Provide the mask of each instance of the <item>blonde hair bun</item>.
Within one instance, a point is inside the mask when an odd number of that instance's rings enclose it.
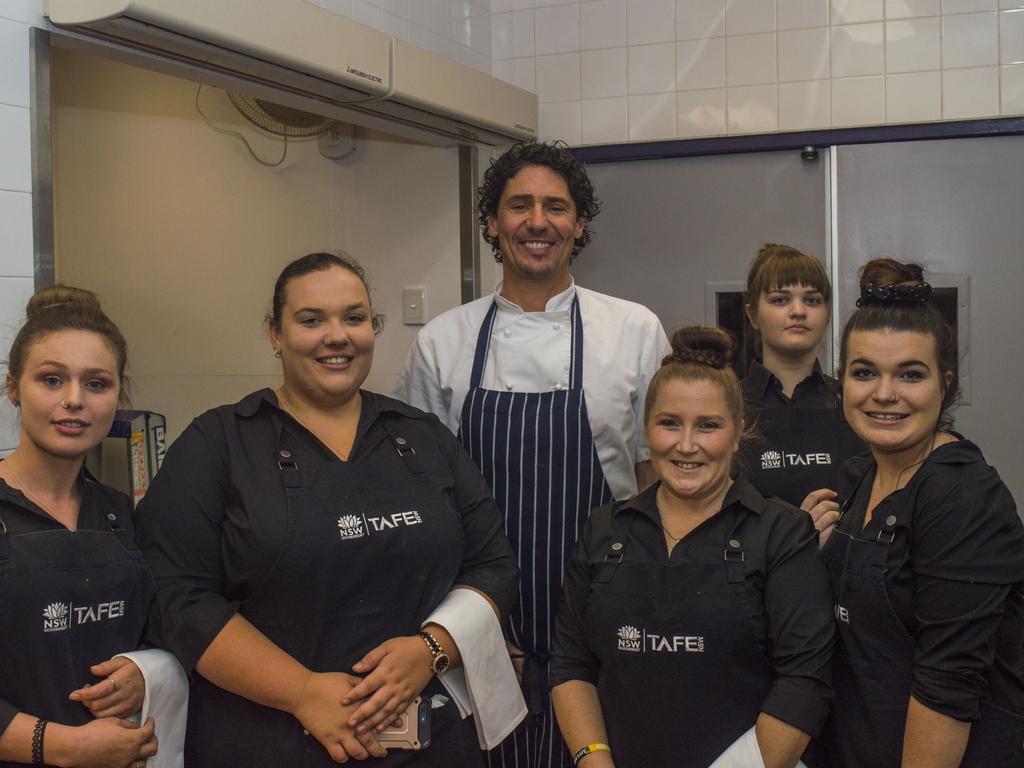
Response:
[[[731,335],[719,328],[690,326],[678,329],[673,334],[671,340],[671,352],[662,360],[662,365],[673,363],[690,363],[703,365],[716,369],[724,369],[731,366],[735,345]]]

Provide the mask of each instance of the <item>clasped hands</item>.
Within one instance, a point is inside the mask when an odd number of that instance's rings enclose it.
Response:
[[[363,678],[343,673],[310,673],[298,699],[293,714],[310,734],[321,743],[336,762],[345,763],[350,759],[363,760],[369,757],[384,757],[387,751],[377,742],[376,733],[391,724],[426,686],[433,674],[430,668],[431,654],[422,639],[414,635],[389,639],[369,652],[353,666],[353,671]]]

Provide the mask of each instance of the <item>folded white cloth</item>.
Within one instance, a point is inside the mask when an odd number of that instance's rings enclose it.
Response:
[[[763,759],[756,737],[756,726],[752,727],[739,738],[723,753],[715,760],[709,768],[766,768]],[[807,768],[801,761],[797,761],[795,768]]]
[[[147,761],[147,768],[183,768],[184,762],[183,752],[187,717],[188,693],[189,686],[186,674],[173,655],[161,649],[148,649],[117,654],[134,662],[141,672],[145,681],[145,693],[139,722],[145,722],[151,715],[154,719],[158,746],[158,754]]]
[[[528,710],[512,666],[500,625],[491,606],[483,596],[471,589],[457,588],[452,590],[424,622],[437,624],[445,628],[454,640],[462,659],[461,667],[444,673],[438,678],[454,700],[462,717],[473,715],[481,748],[487,750],[499,745],[525,717]]]

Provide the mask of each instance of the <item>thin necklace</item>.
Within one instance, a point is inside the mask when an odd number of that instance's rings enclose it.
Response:
[[[43,503],[41,499],[33,493],[20,475],[16,472],[12,466],[8,463],[8,469],[14,478],[20,485],[20,489],[23,493],[27,497],[47,513],[50,517],[59,522],[59,518],[50,507]]]
[[[338,447],[315,430],[304,421],[284,402],[284,398],[278,394],[278,400],[283,410],[289,414],[293,419],[305,428],[319,440],[331,449],[332,452],[339,456],[342,460],[347,461],[349,456],[349,452],[340,450]]]

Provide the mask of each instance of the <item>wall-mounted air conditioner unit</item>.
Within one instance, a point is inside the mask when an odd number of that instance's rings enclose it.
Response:
[[[403,42],[302,0],[46,0],[45,11],[52,24],[155,60],[162,59],[196,70],[251,84],[257,95],[266,96],[268,90],[319,103],[321,114],[388,130],[390,126],[405,126],[461,143],[503,144],[537,136],[537,96],[461,64]]]

